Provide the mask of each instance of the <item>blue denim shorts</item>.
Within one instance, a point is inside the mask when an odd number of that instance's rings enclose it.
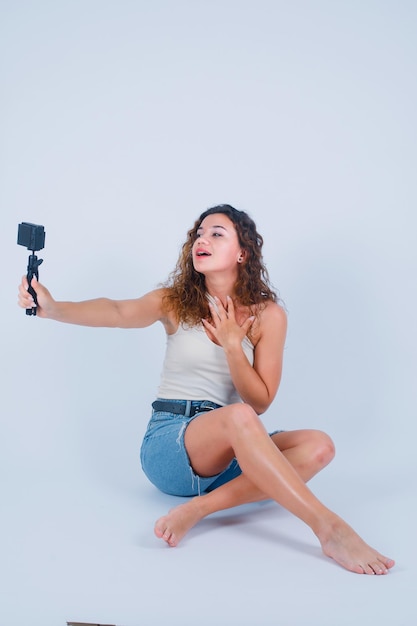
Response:
[[[157,399],[164,403],[173,403],[186,414],[179,414],[165,410],[153,410],[141,447],[140,458],[143,471],[149,480],[160,490],[168,494],[179,496],[194,496],[211,491],[239,476],[242,472],[236,458],[232,459],[227,468],[220,473],[209,477],[202,477],[196,474],[191,466],[184,442],[184,434],[189,423],[199,415],[203,413],[221,407],[211,401],[192,401]]]
[[[178,404],[184,411],[185,415],[153,409],[151,418],[148,424],[141,447],[140,456],[143,471],[150,481],[161,491],[172,495],[183,496],[193,496],[210,491],[240,475],[241,471],[237,460],[233,459],[227,468],[219,474],[209,477],[202,477],[196,474],[191,466],[184,442],[184,436],[186,428],[191,421],[203,413],[220,407],[221,406],[209,401],[190,401],[158,399],[158,401]]]

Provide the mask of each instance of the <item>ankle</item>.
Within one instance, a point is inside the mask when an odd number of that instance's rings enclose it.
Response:
[[[313,531],[319,539],[321,543],[326,542],[330,540],[336,536],[342,531],[343,527],[347,527],[347,524],[340,518],[335,514],[331,512],[322,517],[314,528],[312,527]]]
[[[211,501],[210,494],[206,494],[202,495],[196,496],[190,500],[190,505],[195,512],[201,519],[209,515],[214,512],[214,511],[211,505]]]

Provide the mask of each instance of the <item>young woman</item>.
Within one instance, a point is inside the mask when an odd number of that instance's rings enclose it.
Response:
[[[324,432],[312,430],[267,433],[259,416],[267,410],[276,396],[281,376],[286,329],[286,314],[270,284],[262,256],[263,240],[249,215],[228,205],[219,205],[203,212],[188,233],[175,269],[165,285],[137,299],[118,301],[102,298],[80,302],[56,302],[46,288],[33,279],[32,285],[37,295],[37,316],[64,322],[89,326],[142,328],[161,321],[167,335],[167,347],[161,381],[141,450],[142,467],[151,482],[166,493],[193,497],[156,521],[155,535],[175,547],[191,527],[211,513],[246,503],[272,499],[305,522],[317,536],[324,553],[352,572],[370,574],[386,574],[395,562],[368,546],[348,524],[321,503],[306,486],[306,482],[331,461],[334,455],[333,442]],[[19,305],[26,309],[35,305],[24,277],[19,289]]]

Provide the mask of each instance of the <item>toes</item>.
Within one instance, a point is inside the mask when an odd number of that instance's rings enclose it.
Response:
[[[158,519],[155,524],[154,527],[154,532],[157,537],[161,539],[167,531],[167,522],[165,517],[161,517],[163,518]]]
[[[164,540],[169,546],[174,547],[178,545],[179,541],[178,537],[178,533],[175,533],[174,526],[175,528],[175,520],[171,520],[170,514],[157,520],[154,527],[154,532],[157,538]]]
[[[394,566],[394,561],[385,557],[377,555],[379,556],[373,561],[369,563],[373,570],[376,575],[380,575],[387,574],[390,568]]]
[[[174,547],[178,544],[177,538],[170,528],[166,527],[168,528],[163,529],[165,530],[155,529],[155,532],[158,537],[159,538],[163,539],[169,546]]]
[[[389,569],[395,565],[395,562],[391,559],[384,557],[379,556],[377,563],[377,566],[383,571],[380,573],[384,573],[384,574],[388,573]]]
[[[158,527],[156,526],[154,527],[154,531],[155,535],[159,538],[162,538],[164,533],[164,530],[162,530]]]
[[[160,539],[162,539],[168,543],[170,543],[172,533],[168,527],[167,526],[165,521],[163,520],[159,520],[157,524],[155,525],[154,530],[155,535]]]
[[[381,563],[377,562],[375,562],[370,565],[375,575],[382,575],[387,573],[385,566],[382,566]]]
[[[385,564],[380,559],[375,559],[362,566],[363,573],[370,575],[383,575],[388,573],[388,570]]]

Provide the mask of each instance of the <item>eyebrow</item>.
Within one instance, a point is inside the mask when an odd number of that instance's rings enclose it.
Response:
[[[226,231],[228,230],[223,226],[221,225],[214,225],[209,228],[211,229],[220,228]],[[200,226],[197,228],[197,232],[201,230],[202,230],[202,226]]]

